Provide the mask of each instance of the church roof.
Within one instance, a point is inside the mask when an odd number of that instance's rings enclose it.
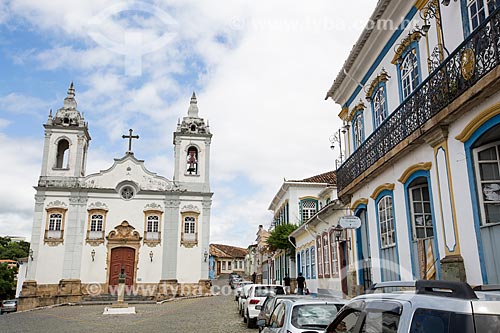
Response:
[[[248,250],[243,248],[228,245],[216,244],[210,244],[210,255],[220,258],[243,258],[248,254]]]
[[[302,180],[289,180],[289,182],[298,182],[317,183],[324,183],[334,185],[338,184],[337,183],[336,171],[330,171],[321,174],[306,178]]]

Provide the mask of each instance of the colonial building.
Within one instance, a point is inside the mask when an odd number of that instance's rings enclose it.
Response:
[[[85,175],[90,139],[88,124],[77,107],[74,88],[71,84],[63,105],[55,114],[51,112],[46,123],[41,174],[36,188],[34,217],[31,242],[31,257],[28,262],[27,277],[21,293],[20,309],[70,301],[78,301],[85,294],[108,293],[117,282],[119,273],[124,269],[127,285],[134,288],[134,293],[141,294],[147,288],[153,297],[161,298],[176,292],[172,288],[182,287],[208,287],[208,264],[206,260],[209,244],[211,197],[209,178],[210,146],[212,135],[206,122],[198,116],[197,97],[193,94],[187,115],[179,123],[173,137],[175,152],[175,167],[173,181],[148,170],[142,160],[137,159],[132,149],[132,139],[139,137],[132,134],[122,136],[128,140],[128,150],[124,156],[115,160],[109,168],[94,174]]]
[[[321,201],[320,195],[326,188],[335,183],[335,176],[334,172],[329,172],[301,180],[285,180],[277,193],[273,199],[268,209],[273,212],[274,218],[271,230],[275,225],[286,224],[293,224],[300,226],[306,222],[333,199],[331,196],[324,196]],[[275,283],[282,284],[286,273],[292,278],[297,277],[297,272],[303,272],[305,277],[309,282],[309,286],[314,286],[317,278],[316,261],[316,251],[315,238],[310,235],[308,239],[307,236],[303,241],[296,244],[296,250],[300,257],[299,262],[308,263],[307,270],[305,266],[299,265],[294,256],[282,250],[278,250],[273,254],[271,271]]]
[[[341,296],[357,294],[359,289],[356,279],[355,262],[353,249],[354,245],[353,231],[344,229],[339,224],[339,219],[349,213],[348,208],[339,201],[336,196],[336,184],[334,174],[332,174],[329,186],[325,187],[318,195],[320,209],[291,234],[290,239],[296,243],[296,264],[298,272],[302,272],[307,282],[308,289],[312,294]]]
[[[273,280],[272,271],[272,261],[271,252],[268,245],[267,240],[270,234],[263,226],[264,225],[260,225],[256,234],[255,254],[256,270],[256,280],[260,283],[266,283],[271,284]]]
[[[243,276],[245,272],[245,259],[248,254],[248,250],[243,248],[227,245],[217,244],[210,244],[210,256],[213,257],[214,265],[214,277],[218,276],[221,274],[228,274],[233,272],[238,273]]]
[[[414,1],[379,0],[368,27],[362,33],[327,95],[342,107],[339,117],[343,120],[348,157],[337,171],[339,196],[366,225],[367,239],[354,248],[357,259],[369,255],[372,259],[373,282],[414,278],[465,280],[472,284],[500,284],[500,242],[496,241],[500,234],[500,56],[499,49],[500,24],[499,1],[480,0],[458,1],[419,0]],[[358,273],[358,283],[362,284],[363,277]]]

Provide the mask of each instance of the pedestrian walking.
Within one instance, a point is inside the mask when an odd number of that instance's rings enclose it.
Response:
[[[302,274],[303,273],[299,273],[297,279],[296,277],[297,287],[297,294],[302,295],[304,295],[304,290],[306,287],[306,281]]]
[[[289,278],[288,274],[285,274],[285,276],[283,280],[284,282],[284,286],[285,292],[286,294],[290,294],[290,276]]]
[[[256,281],[256,272],[253,272],[252,277],[252,281],[255,285]]]

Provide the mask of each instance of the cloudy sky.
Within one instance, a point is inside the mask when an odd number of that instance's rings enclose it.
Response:
[[[284,179],[301,179],[332,170],[337,153],[330,151],[329,137],[341,126],[336,116],[341,109],[330,100],[324,102],[324,97],[376,4],[376,0],[291,2],[282,0],[256,1],[161,0],[148,2],[85,0],[1,0],[0,6],[0,180],[5,189],[0,192],[0,235],[18,235],[30,237],[36,183],[40,173],[43,142],[43,125],[50,109],[60,108],[70,82],[74,80],[78,107],[88,122],[92,138],[86,172],[93,173],[111,166],[114,158],[123,157],[128,145],[121,137],[130,127],[142,138],[134,143],[135,156],[146,161],[147,168],[172,180],[173,154],[172,135],[178,119],[186,115],[192,90],[196,90],[201,117],[209,119],[212,133],[211,187],[214,193],[212,214],[211,241],[245,247],[254,241],[258,225],[270,226],[271,216],[267,208]]]

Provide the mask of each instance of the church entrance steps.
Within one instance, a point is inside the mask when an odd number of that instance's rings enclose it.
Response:
[[[83,305],[100,305],[111,304],[117,301],[116,295],[106,294],[91,296],[83,296],[82,301],[76,304]],[[131,304],[156,304],[156,300],[154,296],[127,295],[124,295],[124,302]]]

